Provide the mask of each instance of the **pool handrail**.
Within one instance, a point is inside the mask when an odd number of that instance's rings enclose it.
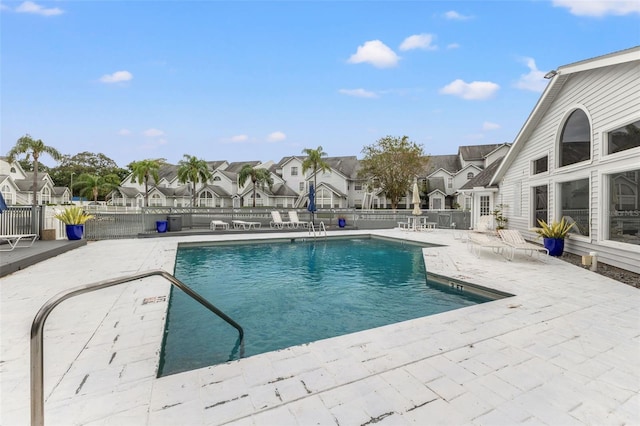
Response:
[[[31,391],[31,426],[44,426],[44,382],[43,359],[43,330],[46,319],[55,307],[65,300],[78,295],[153,276],[160,276],[166,279],[173,285],[179,288],[192,298],[238,330],[240,344],[243,344],[244,331],[240,325],[196,292],[183,283],[174,276],[163,270],[152,270],[142,273],[93,283],[62,291],[48,300],[39,310],[33,320],[30,337],[30,369],[31,375],[30,379]]]

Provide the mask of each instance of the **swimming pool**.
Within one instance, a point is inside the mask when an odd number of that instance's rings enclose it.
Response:
[[[426,279],[422,246],[374,238],[307,241],[294,240],[179,248],[176,260],[175,275],[240,324],[245,330],[244,357],[447,311],[488,301],[493,299],[455,290]],[[179,291],[171,292],[159,372],[160,376],[216,364],[238,358],[238,334],[236,330]]]

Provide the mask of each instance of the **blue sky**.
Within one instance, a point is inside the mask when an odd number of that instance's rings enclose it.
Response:
[[[4,1],[0,2],[1,61],[1,152],[3,156],[26,132],[69,155],[84,151],[102,152],[123,167],[135,160],[163,158],[175,165],[186,153],[209,161],[278,160],[285,156],[301,154],[302,149],[322,146],[330,156],[361,155],[362,148],[385,136],[408,136],[431,155],[456,154],[458,146],[512,142],[546,86],[545,73],[559,66],[640,45],[640,4],[637,0],[399,1],[137,1]]]

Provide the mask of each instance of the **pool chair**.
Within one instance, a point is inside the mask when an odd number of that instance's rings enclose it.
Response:
[[[534,244],[526,241],[518,230],[502,229],[498,231],[502,241],[510,247],[511,247],[510,260],[514,259],[515,252],[516,250],[523,251],[531,256],[535,253],[539,254],[542,252],[549,254],[549,250],[540,245]]]
[[[18,247],[31,247],[38,238],[38,234],[13,234],[11,235],[0,235],[0,244],[4,245],[5,242],[9,247],[0,249],[0,251],[11,251]]]
[[[288,214],[291,225],[291,227],[296,228],[300,227],[307,228],[309,227],[309,222],[301,221],[299,219],[297,212],[292,210]]]
[[[235,229],[240,229],[247,230],[261,228],[261,222],[254,222],[239,220],[233,220],[232,222]]]
[[[285,226],[288,227],[292,227],[292,223],[289,221],[283,221],[279,211],[271,211],[272,219],[270,223],[270,227],[273,228],[283,229]]]
[[[510,260],[513,257],[511,253],[512,249],[509,245],[497,238],[487,234],[470,232],[468,236],[467,244],[469,249],[478,257],[480,257],[481,248],[490,248],[494,253],[503,255],[504,251],[508,252],[506,258]]]
[[[477,233],[489,233],[493,234],[495,231],[493,227],[493,216],[489,215],[480,216],[475,226],[471,231]]]
[[[210,224],[210,230],[218,230],[216,229],[228,230],[229,228],[229,223],[219,220],[212,220]]]

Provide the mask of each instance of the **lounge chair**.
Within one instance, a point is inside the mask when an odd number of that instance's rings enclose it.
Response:
[[[233,220],[232,222],[235,229],[239,229],[241,228],[245,230],[261,228],[261,222],[254,222],[239,220]]]
[[[471,231],[478,233],[494,233],[493,222],[493,216],[489,215],[480,216],[475,226]]]
[[[467,244],[471,251],[478,257],[480,256],[480,248],[491,248],[494,253],[499,254],[503,254],[503,251],[511,252],[513,248],[499,239],[483,233],[477,233],[471,232],[468,236]],[[512,252],[505,257],[509,260],[513,258]]]
[[[7,243],[10,248],[4,249],[0,249],[0,251],[11,251],[18,247],[31,247],[38,237],[38,234],[14,234],[12,235],[0,235],[0,243]],[[23,242],[23,244],[19,243]]]
[[[210,224],[210,228],[211,230],[215,230],[219,228],[223,230],[228,230],[229,228],[229,223],[219,220],[212,220]]]
[[[540,245],[534,244],[526,241],[518,230],[508,229],[502,229],[498,231],[503,242],[512,248],[510,260],[513,259],[516,250],[523,251],[531,256],[535,253],[539,254],[542,252],[549,254],[549,250]]]
[[[305,228],[309,227],[309,222],[301,221],[299,219],[297,212],[293,210],[290,210],[288,214],[291,225],[291,227],[296,228],[301,227]]]
[[[287,227],[292,227],[292,223],[289,221],[283,221],[279,211],[271,211],[272,219],[270,223],[270,227],[273,228],[277,228],[282,229],[286,226]]]

